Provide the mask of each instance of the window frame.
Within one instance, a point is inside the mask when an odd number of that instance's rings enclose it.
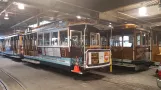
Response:
[[[59,31],[54,31],[52,32],[51,33],[50,42],[51,44],[49,45],[54,46],[59,46],[59,38],[60,40],[59,35]],[[52,42],[53,33],[57,32],[55,33],[57,33],[58,43],[58,45],[53,45]]]
[[[43,41],[43,45],[46,46],[50,46],[52,44],[50,43],[51,37],[51,33],[49,32],[45,32],[43,36],[44,40]],[[45,45],[45,36],[44,38],[45,34],[49,34],[49,45]]]
[[[89,39],[90,43],[90,46],[101,46],[101,44],[100,41],[101,43],[100,38],[100,33],[92,32],[90,32],[90,41]],[[96,41],[97,39],[96,45],[93,45],[91,42],[91,35],[93,34],[99,34],[97,35],[96,36]]]
[[[80,37],[82,42],[83,38],[82,35],[83,37],[82,33],[84,32],[77,30],[70,30],[70,43],[69,43],[71,47],[72,45],[71,41],[72,37],[72,32],[75,31],[80,33],[81,35]],[[83,40],[83,44],[81,41],[81,45],[83,45],[84,41]]]
[[[58,31],[59,33],[58,35],[59,39],[59,46],[64,47],[69,46],[69,29],[65,30],[62,30]],[[60,41],[61,37],[60,39],[60,33],[62,31],[67,31],[67,45],[60,45]]]
[[[38,42],[38,46],[44,46],[44,33],[38,33],[37,36],[38,40],[37,38]],[[42,34],[42,45],[39,45],[39,35]]]
[[[50,29],[46,31],[38,31],[37,34],[37,47],[65,47],[69,47],[70,42],[69,37],[70,39],[69,34],[69,28],[62,28],[60,29]],[[67,31],[67,33],[68,45],[64,45],[66,46],[62,45],[64,46],[60,45],[60,31]],[[51,43],[52,33],[54,32],[58,32],[58,45],[56,46],[57,45],[52,45]],[[50,45],[49,46],[45,46],[44,43],[44,33],[50,33]],[[43,45],[40,46],[39,43],[38,39],[39,39],[38,35],[40,34],[43,34]]]

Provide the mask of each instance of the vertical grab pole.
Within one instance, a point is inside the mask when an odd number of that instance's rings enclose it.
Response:
[[[153,46],[152,37],[153,33],[151,27],[150,29],[150,59],[152,62],[152,44]]]
[[[85,39],[85,33],[87,28],[87,24],[86,23],[84,30],[84,60],[83,65],[84,63],[84,69],[86,66],[86,56],[85,45],[86,45],[85,42],[86,44]]]
[[[121,51],[121,65],[123,65],[123,52],[124,40],[124,33],[122,31],[121,33],[122,37],[121,35],[122,40]]]
[[[133,33],[133,60],[135,60],[135,54],[136,56],[135,52],[136,40],[136,30],[134,28]]]
[[[112,72],[112,53],[111,51],[112,47],[111,48],[112,44],[110,42],[110,72]],[[111,35],[110,40],[112,40],[112,26],[111,28],[111,33],[110,37]]]

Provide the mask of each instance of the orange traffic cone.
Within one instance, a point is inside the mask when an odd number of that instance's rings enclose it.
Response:
[[[81,75],[82,71],[81,73],[79,65],[78,63],[78,59],[76,55],[76,62],[74,68],[74,70],[70,70],[75,73],[80,73]]]
[[[76,65],[74,66],[74,70],[72,70],[72,72],[79,73],[81,72],[79,67],[80,66]]]

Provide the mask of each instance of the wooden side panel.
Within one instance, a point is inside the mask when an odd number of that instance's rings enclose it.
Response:
[[[69,48],[60,48],[61,57],[70,57]]]
[[[72,58],[81,57],[83,56],[82,49],[78,47],[71,47],[71,53],[70,53]]]
[[[113,47],[112,50],[112,56],[113,58],[122,59],[123,48],[121,47]]]
[[[123,59],[126,59],[133,60],[133,48],[129,47],[124,47],[123,50]]]
[[[161,63],[161,55],[158,54],[160,54],[159,47],[157,46],[153,46],[152,49],[152,60],[157,62],[160,61]]]

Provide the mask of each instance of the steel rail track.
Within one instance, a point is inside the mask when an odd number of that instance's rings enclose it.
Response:
[[[0,86],[1,86],[3,90],[9,90],[6,84],[0,79]]]
[[[2,69],[0,69],[0,71],[1,71],[13,80],[23,89],[21,90],[27,90],[21,82],[16,78],[9,73]],[[5,89],[3,90],[9,90],[6,84],[1,80],[0,81],[1,87],[2,85]]]

